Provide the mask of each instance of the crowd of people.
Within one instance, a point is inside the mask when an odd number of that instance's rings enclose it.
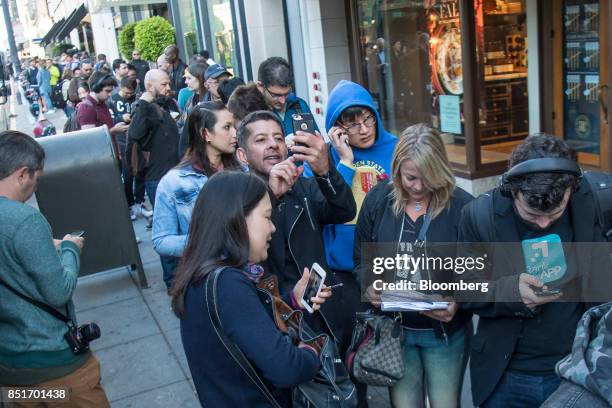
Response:
[[[140,214],[151,219],[153,248],[159,255],[172,308],[181,322],[181,337],[198,396],[203,406],[274,406],[291,407],[292,389],[318,375],[320,350],[308,343],[288,341],[268,312],[256,286],[265,276],[275,275],[283,300],[293,309],[305,311],[301,303],[315,261],[328,273],[323,287],[311,300],[316,313],[304,313],[307,324],[334,339],[343,357],[351,347],[356,313],[371,308],[402,323],[404,374],[388,391],[394,407],[458,407],[468,360],[474,405],[485,407],[538,407],[550,398],[557,401],[588,399],[588,407],[612,404],[610,335],[611,312],[586,297],[564,301],[563,293],[543,292],[545,281],[527,273],[523,259],[494,258],[479,274],[460,277],[489,283],[491,296],[477,300],[448,298],[446,308],[420,312],[382,312],[380,292],[367,282],[373,268],[363,250],[370,244],[387,244],[415,258],[441,242],[451,258],[465,250],[461,243],[542,241],[553,234],[562,242],[606,242],[605,229],[597,212],[594,189],[578,167],[576,154],[562,139],[544,134],[529,136],[512,152],[503,185],[476,199],[457,185],[440,132],[425,123],[410,125],[399,136],[387,132],[371,94],[358,83],[341,80],[328,96],[324,137],[316,124],[307,131],[295,128],[296,116],[311,113],[307,102],[294,94],[292,68],[286,60],[275,56],[260,63],[256,82],[246,84],[204,52],[183,63],[175,46],[168,47],[151,70],[135,50],[132,62],[80,59],[65,58],[63,73],[52,72],[51,78],[68,80],[66,116],[75,116],[81,130],[107,125],[122,171],[125,193],[133,220]],[[74,354],[64,341],[65,323],[46,313],[31,298],[68,313],[76,323],[71,300],[76,284],[83,238],[69,235],[55,241],[43,215],[23,204],[35,190],[44,165],[44,152],[33,139],[17,132],[0,133],[0,223],[4,226],[0,238],[0,385],[70,385],[75,406],[108,406],[99,378],[99,365],[92,353]],[[600,263],[571,251],[564,255],[571,288],[585,291],[608,280],[594,278]],[[579,345],[607,358],[592,359],[581,354],[567,362],[584,315],[602,322],[590,343]],[[234,360],[215,319],[219,320],[227,337],[255,368],[272,398]],[[216,271],[216,319],[207,302],[207,278]],[[368,407],[367,384],[356,383],[358,405]],[[459,278],[452,270],[441,278],[449,283]],[[396,270],[393,280],[411,275],[405,270]],[[86,377],[95,379],[86,390],[79,381]],[[152,208],[145,207],[145,191]],[[49,76],[37,74],[44,84]]]

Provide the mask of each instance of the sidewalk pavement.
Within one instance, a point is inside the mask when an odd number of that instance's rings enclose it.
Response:
[[[140,289],[136,271],[131,271],[126,267],[110,270],[79,278],[74,298],[79,324],[91,321],[96,322],[101,328],[102,337],[90,344],[101,365],[102,383],[112,408],[200,407],[184,353],[180,336],[179,320],[174,316],[162,277],[162,271],[159,258],[152,247],[151,232],[146,230],[146,220],[141,217],[132,224],[140,240],[139,249],[149,287]],[[32,135],[34,120],[28,111],[27,102],[17,106],[14,92],[11,101],[11,112],[18,115],[12,119],[11,128]],[[369,407],[376,408],[390,408],[387,388],[369,387]],[[66,118],[62,110],[48,116],[60,134]],[[469,376],[466,376],[462,398],[462,407],[472,407],[469,391]],[[86,246],[84,250],[95,250]]]

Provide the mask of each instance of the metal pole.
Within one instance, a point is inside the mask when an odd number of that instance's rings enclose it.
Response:
[[[7,35],[10,48],[12,62],[13,62],[15,74],[15,77],[17,77],[21,71],[21,66],[19,62],[12,24],[10,16],[8,0],[0,0],[2,3],[5,24],[7,31]]]

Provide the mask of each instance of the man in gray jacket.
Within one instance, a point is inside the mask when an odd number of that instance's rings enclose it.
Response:
[[[68,317],[72,322],[76,322],[72,298],[77,282],[80,252],[84,243],[83,238],[67,235],[61,240],[53,239],[50,225],[40,212],[25,203],[33,194],[42,174],[45,155],[41,146],[31,137],[16,131],[0,132],[0,240],[0,337],[0,386],[34,386],[58,389],[58,394],[53,398],[61,398],[63,389],[66,401],[70,400],[71,406],[85,406],[108,407],[109,403],[100,383],[100,364],[90,351],[76,352],[70,347],[65,337],[69,328],[66,323],[43,309],[41,303]]]

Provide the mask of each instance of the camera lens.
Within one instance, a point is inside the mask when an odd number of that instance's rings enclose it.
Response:
[[[87,342],[88,343],[93,340],[97,339],[101,336],[101,332],[99,326],[95,323],[88,323],[81,326],[80,329],[82,336],[83,340]]]

